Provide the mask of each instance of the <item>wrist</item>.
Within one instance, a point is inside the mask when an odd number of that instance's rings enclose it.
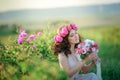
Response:
[[[86,63],[86,59],[82,60],[82,63],[85,64]]]
[[[95,65],[95,61],[92,61],[92,64]]]

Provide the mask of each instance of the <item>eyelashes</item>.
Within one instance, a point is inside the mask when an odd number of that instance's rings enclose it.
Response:
[[[70,37],[74,37],[75,35],[79,35],[78,34],[76,31],[75,33],[71,33],[70,36]]]

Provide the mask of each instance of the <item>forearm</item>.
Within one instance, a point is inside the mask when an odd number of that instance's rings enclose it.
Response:
[[[88,67],[88,72],[94,67],[95,63],[93,62],[89,64]]]
[[[85,73],[87,73],[94,67],[95,63],[93,62],[88,65],[86,65],[82,67],[82,71]]]
[[[82,61],[78,62],[78,63],[75,67],[70,69],[68,73],[69,77],[71,77],[77,72],[81,70],[85,63],[85,61]]]

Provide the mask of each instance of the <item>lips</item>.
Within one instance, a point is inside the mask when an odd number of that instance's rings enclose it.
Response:
[[[75,39],[76,42],[78,42],[78,39]]]

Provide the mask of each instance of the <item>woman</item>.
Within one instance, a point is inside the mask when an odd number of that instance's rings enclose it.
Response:
[[[81,61],[80,55],[76,53],[76,49],[78,44],[79,43],[81,42],[81,38],[79,34],[77,32],[78,28],[76,24],[72,24],[68,25],[64,27],[60,28],[58,35],[54,37],[54,39],[55,43],[53,47],[54,53],[54,54],[58,56],[59,63],[61,68],[67,73],[70,79],[71,80],[97,80],[97,76],[93,73],[88,73],[93,67],[95,65],[94,61],[98,59],[96,55],[93,53],[92,53],[84,59],[82,60]],[[84,72],[86,74],[79,74],[79,72],[80,70]],[[87,62],[92,62],[88,65],[86,65]]]

